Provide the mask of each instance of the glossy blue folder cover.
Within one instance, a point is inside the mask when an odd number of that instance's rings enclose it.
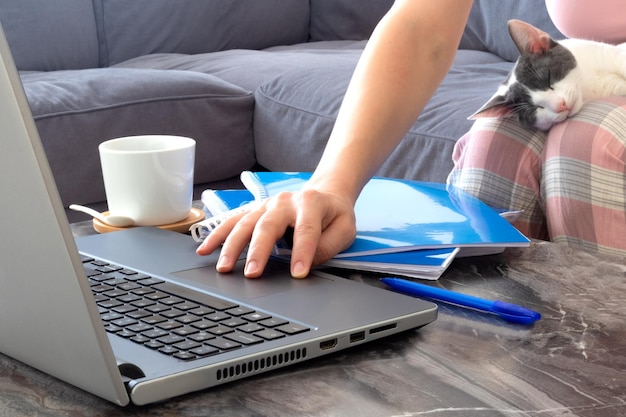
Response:
[[[367,182],[355,205],[357,237],[351,247],[337,255],[336,258],[423,249],[463,247],[495,247],[528,246],[529,240],[494,210],[471,195],[439,183],[431,183],[397,179],[376,177]],[[241,180],[256,199],[263,199],[281,192],[299,190],[312,173],[298,172],[256,172],[246,171],[241,174]]]
[[[207,189],[202,192],[201,200],[206,208],[212,216],[218,215],[240,207],[249,202],[253,201],[255,198],[249,190],[245,189]]]

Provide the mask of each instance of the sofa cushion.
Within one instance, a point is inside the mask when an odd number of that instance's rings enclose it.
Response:
[[[309,0],[238,0],[234,1],[214,0],[187,0],[183,2],[170,0],[100,0],[101,6],[97,11],[101,41],[102,65],[112,65],[131,58],[153,53],[170,52],[189,54],[194,54],[231,49],[260,49],[275,45],[290,44],[307,41],[309,22]]]
[[[311,5],[310,41],[345,40],[359,40],[368,39],[377,23],[393,4],[393,0],[311,0]]]
[[[525,0],[521,1],[505,0],[475,0],[461,41],[460,48],[492,52],[506,60],[513,62],[518,58],[519,53],[509,36],[507,25],[509,19],[519,19],[532,24],[551,34],[556,39],[562,39],[563,35],[556,29],[547,12],[545,0]]]
[[[284,72],[292,70],[306,71],[312,66],[317,65],[331,55],[335,61],[347,59],[352,63],[361,53],[366,41],[330,41],[328,42],[309,42],[298,44],[273,47],[259,51],[238,49],[191,55],[177,54],[152,54],[131,59],[115,65],[116,68],[148,68],[168,70],[182,70],[195,71],[214,75],[226,81],[252,91],[256,90],[260,85]]]
[[[257,161],[266,168],[277,171],[313,170],[320,158],[335,121],[336,116],[355,65],[345,63],[329,64],[330,57],[324,65],[319,65],[306,71],[290,71],[261,86],[256,93],[254,133]],[[384,164],[378,174],[388,176],[430,181],[443,182],[452,168],[451,153],[456,140],[470,128],[472,123],[466,118],[490,97],[513,65],[492,54],[479,51],[459,51],[453,67],[434,97],[398,147]]]
[[[93,5],[91,1],[79,0],[1,0],[0,5],[0,18],[17,67],[21,70],[48,71],[67,69],[93,68],[98,66],[98,44]]]
[[[53,172],[64,203],[91,203],[105,200],[97,147],[102,141],[120,136],[144,134],[172,134],[192,137],[197,141],[195,181],[201,183],[229,178],[254,165],[254,155],[252,135],[253,97],[251,93],[212,76],[194,72],[103,68],[74,71],[59,71],[51,73],[34,73],[22,75],[23,84]]]

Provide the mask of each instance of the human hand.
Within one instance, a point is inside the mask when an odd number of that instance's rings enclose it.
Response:
[[[217,266],[219,272],[230,272],[243,250],[248,246],[247,256],[244,273],[247,278],[255,278],[261,275],[277,240],[283,236],[288,228],[293,228],[293,243],[291,259],[291,273],[294,278],[303,278],[307,276],[312,266],[321,264],[349,246],[355,238],[356,232],[353,202],[345,196],[313,189],[305,189],[297,192],[283,192],[251,207],[249,210],[228,219],[210,233],[197,250],[198,255],[209,255],[223,243]]]

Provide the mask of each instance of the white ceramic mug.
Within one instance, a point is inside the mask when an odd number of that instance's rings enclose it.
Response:
[[[171,224],[185,219],[189,214],[192,204],[195,154],[195,140],[186,137],[163,135],[145,135],[141,136],[131,136],[108,140],[99,145],[99,151],[107,201],[110,214],[130,217],[136,226],[150,226]]]

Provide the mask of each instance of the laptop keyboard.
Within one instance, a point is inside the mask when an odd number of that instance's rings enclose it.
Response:
[[[83,264],[107,331],[164,354],[186,361],[198,359],[228,351],[308,331],[308,327],[243,306],[224,299],[191,290],[141,273],[87,257],[83,257]]]

